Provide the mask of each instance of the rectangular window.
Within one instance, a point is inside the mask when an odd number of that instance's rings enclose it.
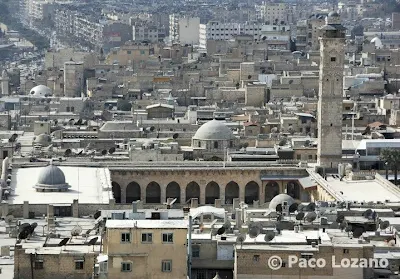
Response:
[[[75,270],[83,270],[84,268],[84,261],[82,260],[78,260],[76,261],[75,262]]]
[[[132,263],[130,262],[122,262],[121,265],[121,271],[124,272],[131,272],[132,270]]]
[[[140,55],[145,55],[145,51],[143,50],[141,50],[140,53]]]
[[[121,233],[121,242],[124,243],[130,243],[131,241],[131,234],[129,233]]]
[[[192,248],[192,257],[195,258],[199,258],[200,256],[200,246],[198,245],[193,245]]]
[[[336,57],[331,57],[331,62],[335,62],[336,61]]]
[[[301,154],[297,154],[296,158],[297,160],[301,160]]]
[[[131,53],[130,49],[129,51],[128,49],[127,54],[130,55]]]
[[[142,233],[142,243],[152,243],[152,233]]]
[[[343,254],[349,254],[349,249],[343,249]]]
[[[260,255],[253,255],[253,262],[259,262],[260,260]]]
[[[162,263],[162,272],[171,272],[172,270],[172,261],[170,260],[163,260]]]
[[[43,269],[44,267],[43,260],[36,260],[35,263],[34,267],[36,268],[34,269]]]
[[[162,236],[162,242],[165,243],[173,243],[173,233],[163,233]]]

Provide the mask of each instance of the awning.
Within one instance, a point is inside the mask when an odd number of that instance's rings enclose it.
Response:
[[[261,175],[261,179],[262,181],[269,180],[298,180],[304,177],[302,176],[294,176],[278,175]]]
[[[98,263],[104,262],[108,261],[108,255],[106,255],[100,254],[97,258]]]
[[[317,183],[310,177],[304,177],[298,180],[301,185],[303,188],[304,189],[313,188],[311,187],[316,187],[317,185]]]

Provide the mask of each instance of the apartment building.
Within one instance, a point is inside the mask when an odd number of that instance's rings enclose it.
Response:
[[[293,23],[293,10],[292,6],[288,3],[269,3],[263,2],[261,6],[259,8],[263,22],[267,24],[277,23],[284,24],[289,24]]]
[[[154,25],[149,24],[145,23],[139,23],[132,26],[132,40],[135,42],[141,42],[146,41],[152,43],[156,43],[161,42],[164,40],[165,36],[165,30]]]
[[[104,252],[108,257],[108,279],[138,278],[161,279],[168,278],[187,279],[187,244],[188,220],[154,220],[107,220],[106,225],[106,236],[104,239]],[[160,212],[153,212],[152,215],[155,218],[160,215]]]
[[[171,14],[170,17],[169,27],[170,41],[173,42],[178,42],[182,44],[199,44],[199,36],[200,18],[196,17],[184,17],[178,14]]]

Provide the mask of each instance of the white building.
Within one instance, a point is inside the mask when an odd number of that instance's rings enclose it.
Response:
[[[253,39],[259,41],[261,40],[266,41],[271,48],[281,49],[285,49],[288,47],[290,39],[290,25],[266,25],[262,23],[254,22],[247,22],[242,24],[236,23],[224,23],[216,21],[211,21],[206,24],[200,24],[200,48],[206,48],[207,40],[228,40],[233,38],[233,36],[242,35],[248,35],[253,36]]]
[[[139,42],[146,41],[153,43],[158,43],[158,42],[163,40],[165,36],[165,32],[157,27],[158,26],[154,26],[143,24],[144,25],[138,24],[132,26],[132,40],[135,41]]]
[[[170,17],[170,27],[169,25],[170,33],[170,38],[171,42],[179,42],[182,44],[199,44],[199,36],[200,18],[196,17],[182,17],[176,14],[172,14]]]
[[[291,5],[287,3],[269,3],[263,2],[263,3],[259,8],[259,9],[261,13],[261,17],[264,23],[269,24],[275,23],[282,24],[289,24],[293,23],[293,10]]]

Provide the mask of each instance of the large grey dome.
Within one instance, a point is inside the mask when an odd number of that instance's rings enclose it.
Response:
[[[271,200],[271,201],[269,205],[269,209],[273,210],[277,210],[276,209],[278,205],[282,205],[285,201],[289,207],[294,203],[295,203],[294,199],[290,196],[286,194],[280,194],[276,196]]]
[[[39,175],[38,181],[34,187],[39,190],[53,190],[51,191],[57,190],[61,191],[62,190],[67,190],[70,186],[66,183],[65,179],[65,175],[61,169],[54,165],[50,164],[49,166],[44,167],[41,171]]]
[[[328,15],[328,17],[340,17],[340,15],[335,11],[331,11]]]
[[[208,122],[202,125],[197,131],[193,137],[193,139],[204,140],[230,140],[234,138],[234,136],[230,128],[228,127],[222,122],[214,119],[214,120]]]
[[[33,87],[30,92],[30,96],[37,97],[47,97],[52,95],[52,91],[49,87],[42,85],[38,85],[34,87]]]

